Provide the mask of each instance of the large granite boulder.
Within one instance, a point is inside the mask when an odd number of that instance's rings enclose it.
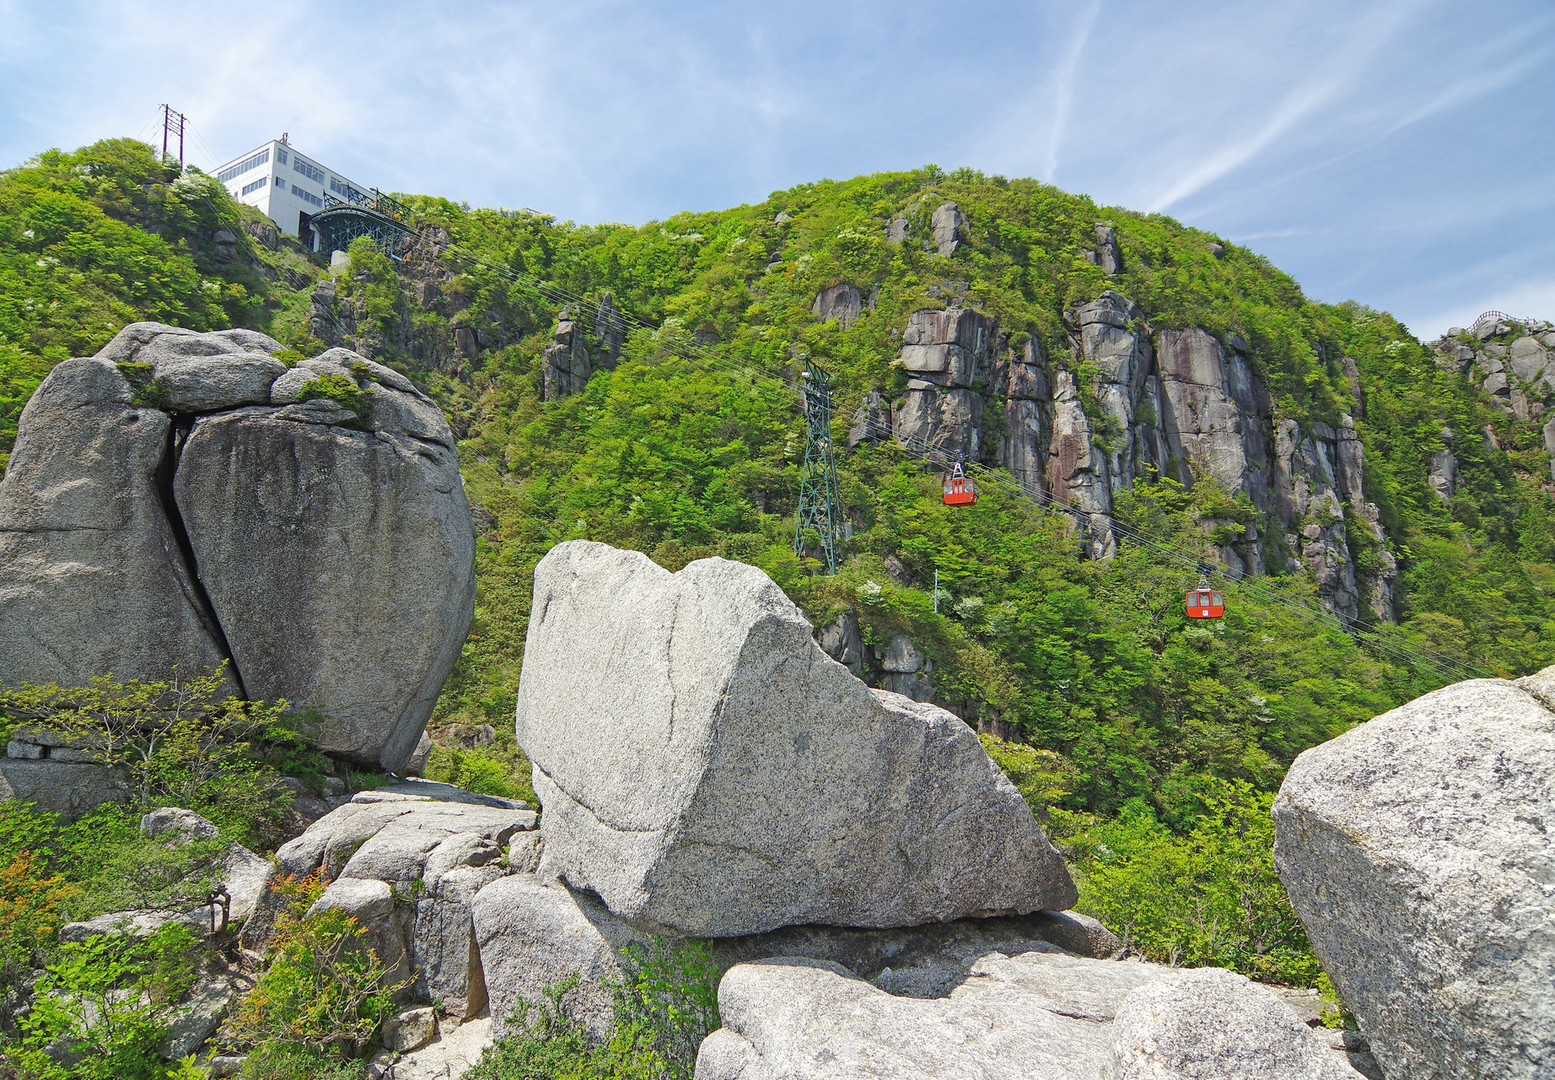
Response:
[[[1549,1077],[1555,1052],[1555,804],[1555,667],[1517,682],[1475,679],[1433,692],[1301,755],[1292,766],[1275,804],[1276,865],[1318,954],[1390,1080]]]
[[[825,960],[783,956],[733,967],[724,977],[717,996],[723,1025],[702,1043],[695,1080],[858,1080],[908,1077],[964,1080],[1360,1080],[1341,1055],[1328,1050],[1272,992],[1223,971],[1210,978],[1149,964],[1087,960],[1033,949],[1013,956],[994,951],[976,960],[966,980],[945,995],[927,1000],[896,996]],[[1217,992],[1194,1003],[1191,996],[1200,983],[1214,983]]]
[[[226,664],[233,693],[309,706],[326,718],[315,737],[318,747],[373,767],[395,769],[409,761],[473,614],[473,534],[450,431],[436,406],[396,372],[340,348],[289,368],[273,355],[279,343],[249,330],[202,333],[151,323],[129,325],[96,356],[58,364],[26,406],[0,495],[0,681],[82,684],[101,674],[158,681]]]
[[[699,560],[673,575],[642,555],[582,540],[554,547],[535,570],[534,600],[517,703],[517,727],[545,812],[545,870],[599,895],[610,911],[643,929],[720,938],[809,923],[862,927],[902,926],[986,914],[1068,908],[1077,895],[1067,870],[1015,788],[989,759],[969,727],[945,710],[867,687],[822,651],[802,614],[770,579],[753,567],[720,559]]]
[[[111,361],[85,357],[59,363],[28,402],[20,418],[16,443],[0,487],[0,681],[83,685],[102,674],[156,680],[221,664],[225,654],[160,497],[162,475],[171,443],[172,421],[167,413],[135,402],[131,384]]]

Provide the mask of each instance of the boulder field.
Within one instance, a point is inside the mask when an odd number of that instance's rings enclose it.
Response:
[[[153,323],[126,326],[97,356],[59,363],[25,406],[0,498],[0,681],[83,685],[97,675],[160,681],[225,664],[233,693],[309,706],[327,718],[313,736],[318,747],[363,765],[397,770],[411,757],[473,617],[473,533],[451,433],[438,408],[400,374],[341,348],[287,366],[277,341],[246,329],[201,333]]]

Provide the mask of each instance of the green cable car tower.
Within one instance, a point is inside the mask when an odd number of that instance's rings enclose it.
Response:
[[[836,573],[842,516],[833,456],[833,443],[830,429],[832,414],[832,379],[819,362],[811,360],[800,376],[806,425],[806,443],[800,482],[800,494],[793,548],[801,557],[818,542],[827,575]]]

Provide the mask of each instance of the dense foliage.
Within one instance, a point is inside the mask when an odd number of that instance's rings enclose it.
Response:
[[[716,1003],[717,972],[706,943],[690,940],[671,943],[656,939],[650,946],[629,948],[623,958],[623,973],[609,980],[615,1017],[607,1038],[598,1041],[568,1012],[568,995],[579,983],[576,975],[545,989],[540,1000],[519,999],[508,1022],[509,1033],[484,1052],[481,1061],[465,1075],[471,1080],[692,1080],[699,1046],[719,1024]]]
[[[387,253],[357,242],[324,334],[405,371],[438,398],[461,440],[461,465],[479,525],[477,621],[434,715],[432,774],[495,793],[528,795],[511,722],[535,562],[558,541],[582,536],[644,551],[670,569],[717,554],[762,566],[820,625],[852,607],[869,650],[904,632],[932,662],[938,700],[1021,744],[991,748],[1070,846],[1094,909],[1123,920],[1136,943],[1154,954],[1306,981],[1312,974],[1255,846],[1267,842],[1267,800],[1296,754],[1443,681],[1363,647],[1337,629],[1232,590],[1229,616],[1208,627],[1182,617],[1183,572],[1128,543],[1112,561],[1086,560],[1064,522],[995,490],[968,513],[940,506],[935,481],[893,446],[864,444],[839,456],[841,496],[852,527],[841,572],[828,578],[790,550],[803,428],[792,396],[753,386],[741,370],[790,381],[804,355],[824,358],[837,377],[837,445],[853,408],[872,390],[892,398],[906,383],[894,360],[910,312],[960,302],[995,315],[1015,346],[1034,338],[1050,364],[1075,367],[1063,312],[1113,287],[1140,305],[1145,329],[1194,326],[1241,340],[1271,390],[1277,419],[1332,422],[1351,412],[1367,454],[1367,488],[1401,568],[1397,623],[1374,628],[1404,646],[1426,647],[1495,674],[1521,674],[1555,661],[1555,508],[1538,429],[1496,409],[1469,378],[1443,366],[1393,318],[1356,304],[1318,305],[1258,254],[1163,217],[1101,206],[1040,183],[930,167],[777,191],[762,203],[645,224],[581,226],[528,212],[475,210],[433,197],[406,197],[426,225],[446,230],[452,250]],[[216,265],[211,230],[247,215],[198,174],[176,175],[135,143],[111,141],[71,154],[52,152],[0,176],[0,453],[22,400],[55,359],[92,350],[129,318],[159,318],[199,328],[229,321],[266,329],[304,355],[318,350],[306,290],[324,269],[294,248],[255,246],[239,228],[241,258]],[[565,291],[599,352],[588,314],[607,290],[629,318],[619,364],[564,401],[541,401],[541,359]],[[1141,483],[1117,509],[1125,523],[1192,556],[1204,552],[1208,521],[1269,525],[1210,484]],[[819,291],[846,281],[869,299],[852,324],[818,323],[811,309]],[[924,247],[934,207],[950,199],[967,218],[963,244],[947,259]],[[1426,482],[1444,427],[1453,430],[1461,483],[1447,503]],[[1098,221],[1116,229],[1123,270],[1109,279],[1088,256]],[[1268,581],[1278,597],[1313,602],[1312,584],[1299,575]],[[446,733],[491,725],[490,746],[461,745]],[[1355,535],[1362,577],[1376,570],[1375,546]],[[908,242],[887,240],[888,222],[908,224]],[[1086,403],[1093,372],[1074,371]]]

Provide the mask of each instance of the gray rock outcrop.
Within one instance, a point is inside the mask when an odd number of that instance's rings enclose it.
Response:
[[[1113,1019],[1110,1080],[1159,1080],[1163,1078],[1224,1078],[1228,1080],[1356,1080],[1358,1074],[1275,994],[1224,968],[1203,968],[1171,973],[1127,995]]]
[[[934,248],[941,257],[948,257],[959,247],[966,222],[965,216],[955,202],[946,202],[935,209],[931,216]]]
[[[319,903],[347,910],[368,926],[370,942],[398,978],[409,980],[407,996],[423,1001],[441,1001],[444,1014],[457,1021],[475,1016],[486,1004],[487,992],[471,920],[475,895],[507,872],[501,864],[507,848],[535,825],[538,815],[508,800],[457,792],[461,801],[390,791],[368,791],[339,806],[277,851],[275,872],[302,875],[317,872],[331,884]],[[244,944],[253,950],[264,946],[273,909],[245,929]],[[420,784],[404,786],[425,789],[446,789],[446,785]]]
[[[1350,399],[1336,423],[1275,417],[1272,393],[1249,358],[1250,344],[1235,333],[1222,340],[1199,328],[1152,330],[1140,309],[1123,294],[1110,289],[1064,314],[1069,355],[1047,356],[1029,333],[1013,334],[982,313],[958,307],[916,310],[908,316],[898,363],[909,375],[893,406],[892,429],[901,442],[1006,467],[1036,499],[1052,498],[1073,510],[1092,558],[1110,558],[1116,550],[1110,518],[1116,498],[1142,480],[1161,474],[1185,485],[1212,484],[1243,504],[1244,511],[1203,524],[1230,537],[1215,554],[1234,575],[1259,575],[1268,567],[1310,574],[1329,608],[1350,619],[1367,608],[1379,618],[1392,619],[1397,568],[1379,508],[1364,496],[1365,455],[1357,422],[1365,407],[1359,368],[1344,355],[1331,362]]]
[[[436,406],[394,371],[339,348],[289,368],[271,355],[280,345],[253,331],[196,332],[142,322],[122,330],[96,357],[60,363],[27,404],[0,497],[0,682],[52,682],[81,686],[99,674],[158,681],[226,664],[232,693],[310,706],[328,718],[316,745],[363,764],[396,769],[411,756],[473,614],[473,537],[451,433]]]
[[[985,913],[1068,908],[1076,895],[1067,871],[1025,804],[962,721],[945,711],[865,686],[822,652],[802,614],[764,574],[748,565],[707,558],[671,575],[641,554],[577,540],[554,547],[536,568],[534,599],[517,702],[517,731],[545,809],[543,869],[598,894],[613,913],[645,929],[719,938],[805,923],[867,927],[903,926]]]
[[[1392,1080],[1548,1077],[1555,1051],[1555,895],[1555,847],[1550,844],[1555,764],[1555,667],[1516,682],[1476,680],[1439,689],[1302,754],[1293,765],[1274,805],[1277,867],[1317,954]]]
[[[1359,1080],[1340,1054],[1329,1051],[1272,993],[1230,973],[1188,973],[1148,964],[1088,960],[1032,949],[1012,956],[993,951],[973,963],[968,978],[945,994],[926,1000],[897,996],[827,961],[787,956],[743,964],[730,969],[719,986],[719,1009],[724,1026],[705,1039],[697,1060],[696,1080],[855,1080],[916,1077],[968,1080],[1131,1080],[1142,1077],[1229,1080]],[[1198,1012],[1183,1008],[1199,984],[1214,984],[1215,993],[1202,998]]]
[[[649,937],[613,916],[594,895],[529,873],[504,876],[478,893],[471,907],[491,1010],[500,1030],[520,997],[538,1001],[543,989],[576,973],[580,981],[563,1002],[570,1015],[602,1038],[608,1031],[613,1015],[608,979],[620,977],[633,962],[628,950],[648,947]],[[790,927],[756,935],[713,939],[710,956],[719,970],[771,956],[802,956],[840,965],[852,977],[866,979],[898,995],[925,998],[942,997],[967,980],[977,960],[992,952],[1052,951],[1065,942],[1076,955],[1105,958],[1122,951],[1122,944],[1102,927],[1073,913],[1044,911],[1032,915],[966,919],[917,927],[876,930],[813,926]]]

